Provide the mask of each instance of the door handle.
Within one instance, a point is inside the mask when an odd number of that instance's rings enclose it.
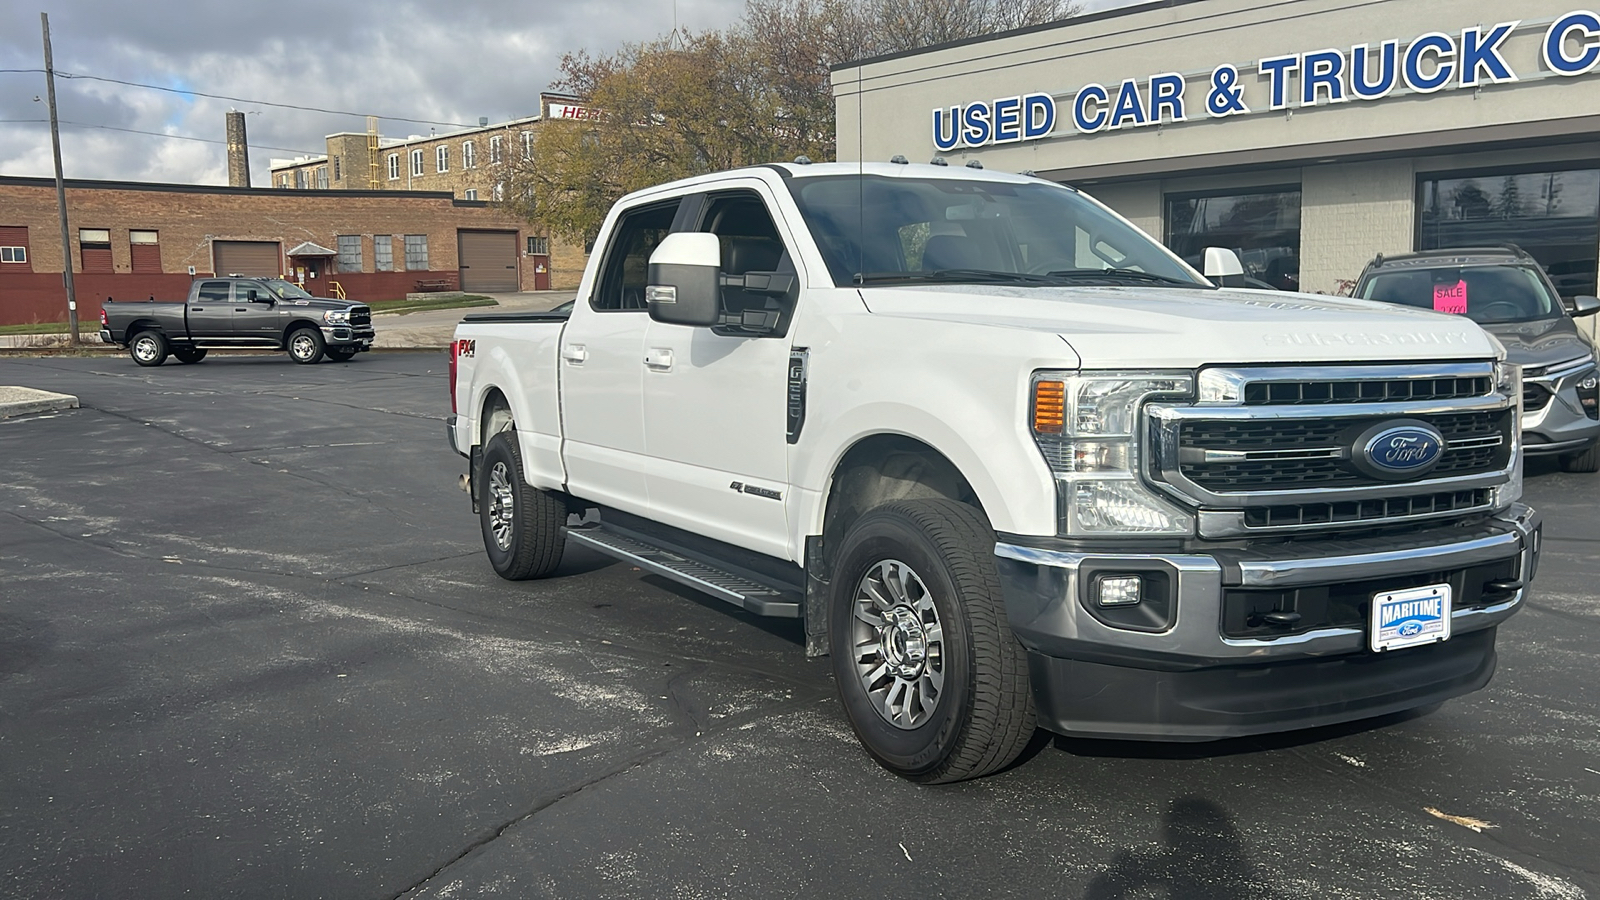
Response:
[[[563,359],[570,363],[577,364],[583,363],[587,357],[586,347],[584,345],[570,344],[563,348],[562,355]]]
[[[673,353],[671,349],[665,348],[652,348],[645,353],[644,362],[647,367],[662,371],[670,370],[673,363]]]

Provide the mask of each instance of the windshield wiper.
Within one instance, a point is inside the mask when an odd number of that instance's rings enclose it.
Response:
[[[1201,283],[1179,278],[1124,268],[1107,268],[1105,269],[1072,269],[1051,271],[1048,275],[1053,279],[1069,280],[1078,279],[1099,281],[1104,280],[1121,280],[1144,284],[1160,284],[1196,288],[1208,287]]]
[[[915,283],[1003,283],[1048,284],[1053,283],[1054,279],[1040,275],[977,269],[941,269],[925,272],[891,272],[857,273],[853,279],[855,284]]]

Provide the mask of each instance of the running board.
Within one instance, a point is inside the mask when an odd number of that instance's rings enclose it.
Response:
[[[757,615],[771,617],[800,618],[801,604],[798,593],[781,590],[651,542],[643,535],[600,524],[566,529],[567,538],[592,549],[731,603]]]

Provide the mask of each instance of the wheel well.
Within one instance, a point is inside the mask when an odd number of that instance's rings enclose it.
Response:
[[[898,500],[929,499],[951,499],[983,511],[975,492],[955,464],[935,449],[915,439],[898,435],[877,435],[863,440],[848,450],[835,469],[824,515],[822,542],[825,565],[831,570],[843,538],[857,519],[874,508]]]
[[[309,328],[318,332],[320,337],[320,328],[314,321],[307,319],[298,319],[290,322],[285,328],[281,336],[281,340],[286,346],[290,335],[296,331],[305,328]]]
[[[139,319],[129,324],[124,333],[124,338],[130,340],[140,332],[148,330],[156,331],[166,337],[165,332],[158,321],[147,319]]]
[[[510,430],[515,425],[509,403],[499,388],[491,388],[485,397],[479,419],[480,425],[479,445],[486,445],[491,436],[502,431]]]

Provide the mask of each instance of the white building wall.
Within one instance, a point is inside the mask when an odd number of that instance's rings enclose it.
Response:
[[[1300,285],[1303,291],[1347,294],[1367,262],[1380,252],[1391,255],[1412,250],[1417,226],[1413,162],[1408,159],[1310,167],[1302,170]]]

